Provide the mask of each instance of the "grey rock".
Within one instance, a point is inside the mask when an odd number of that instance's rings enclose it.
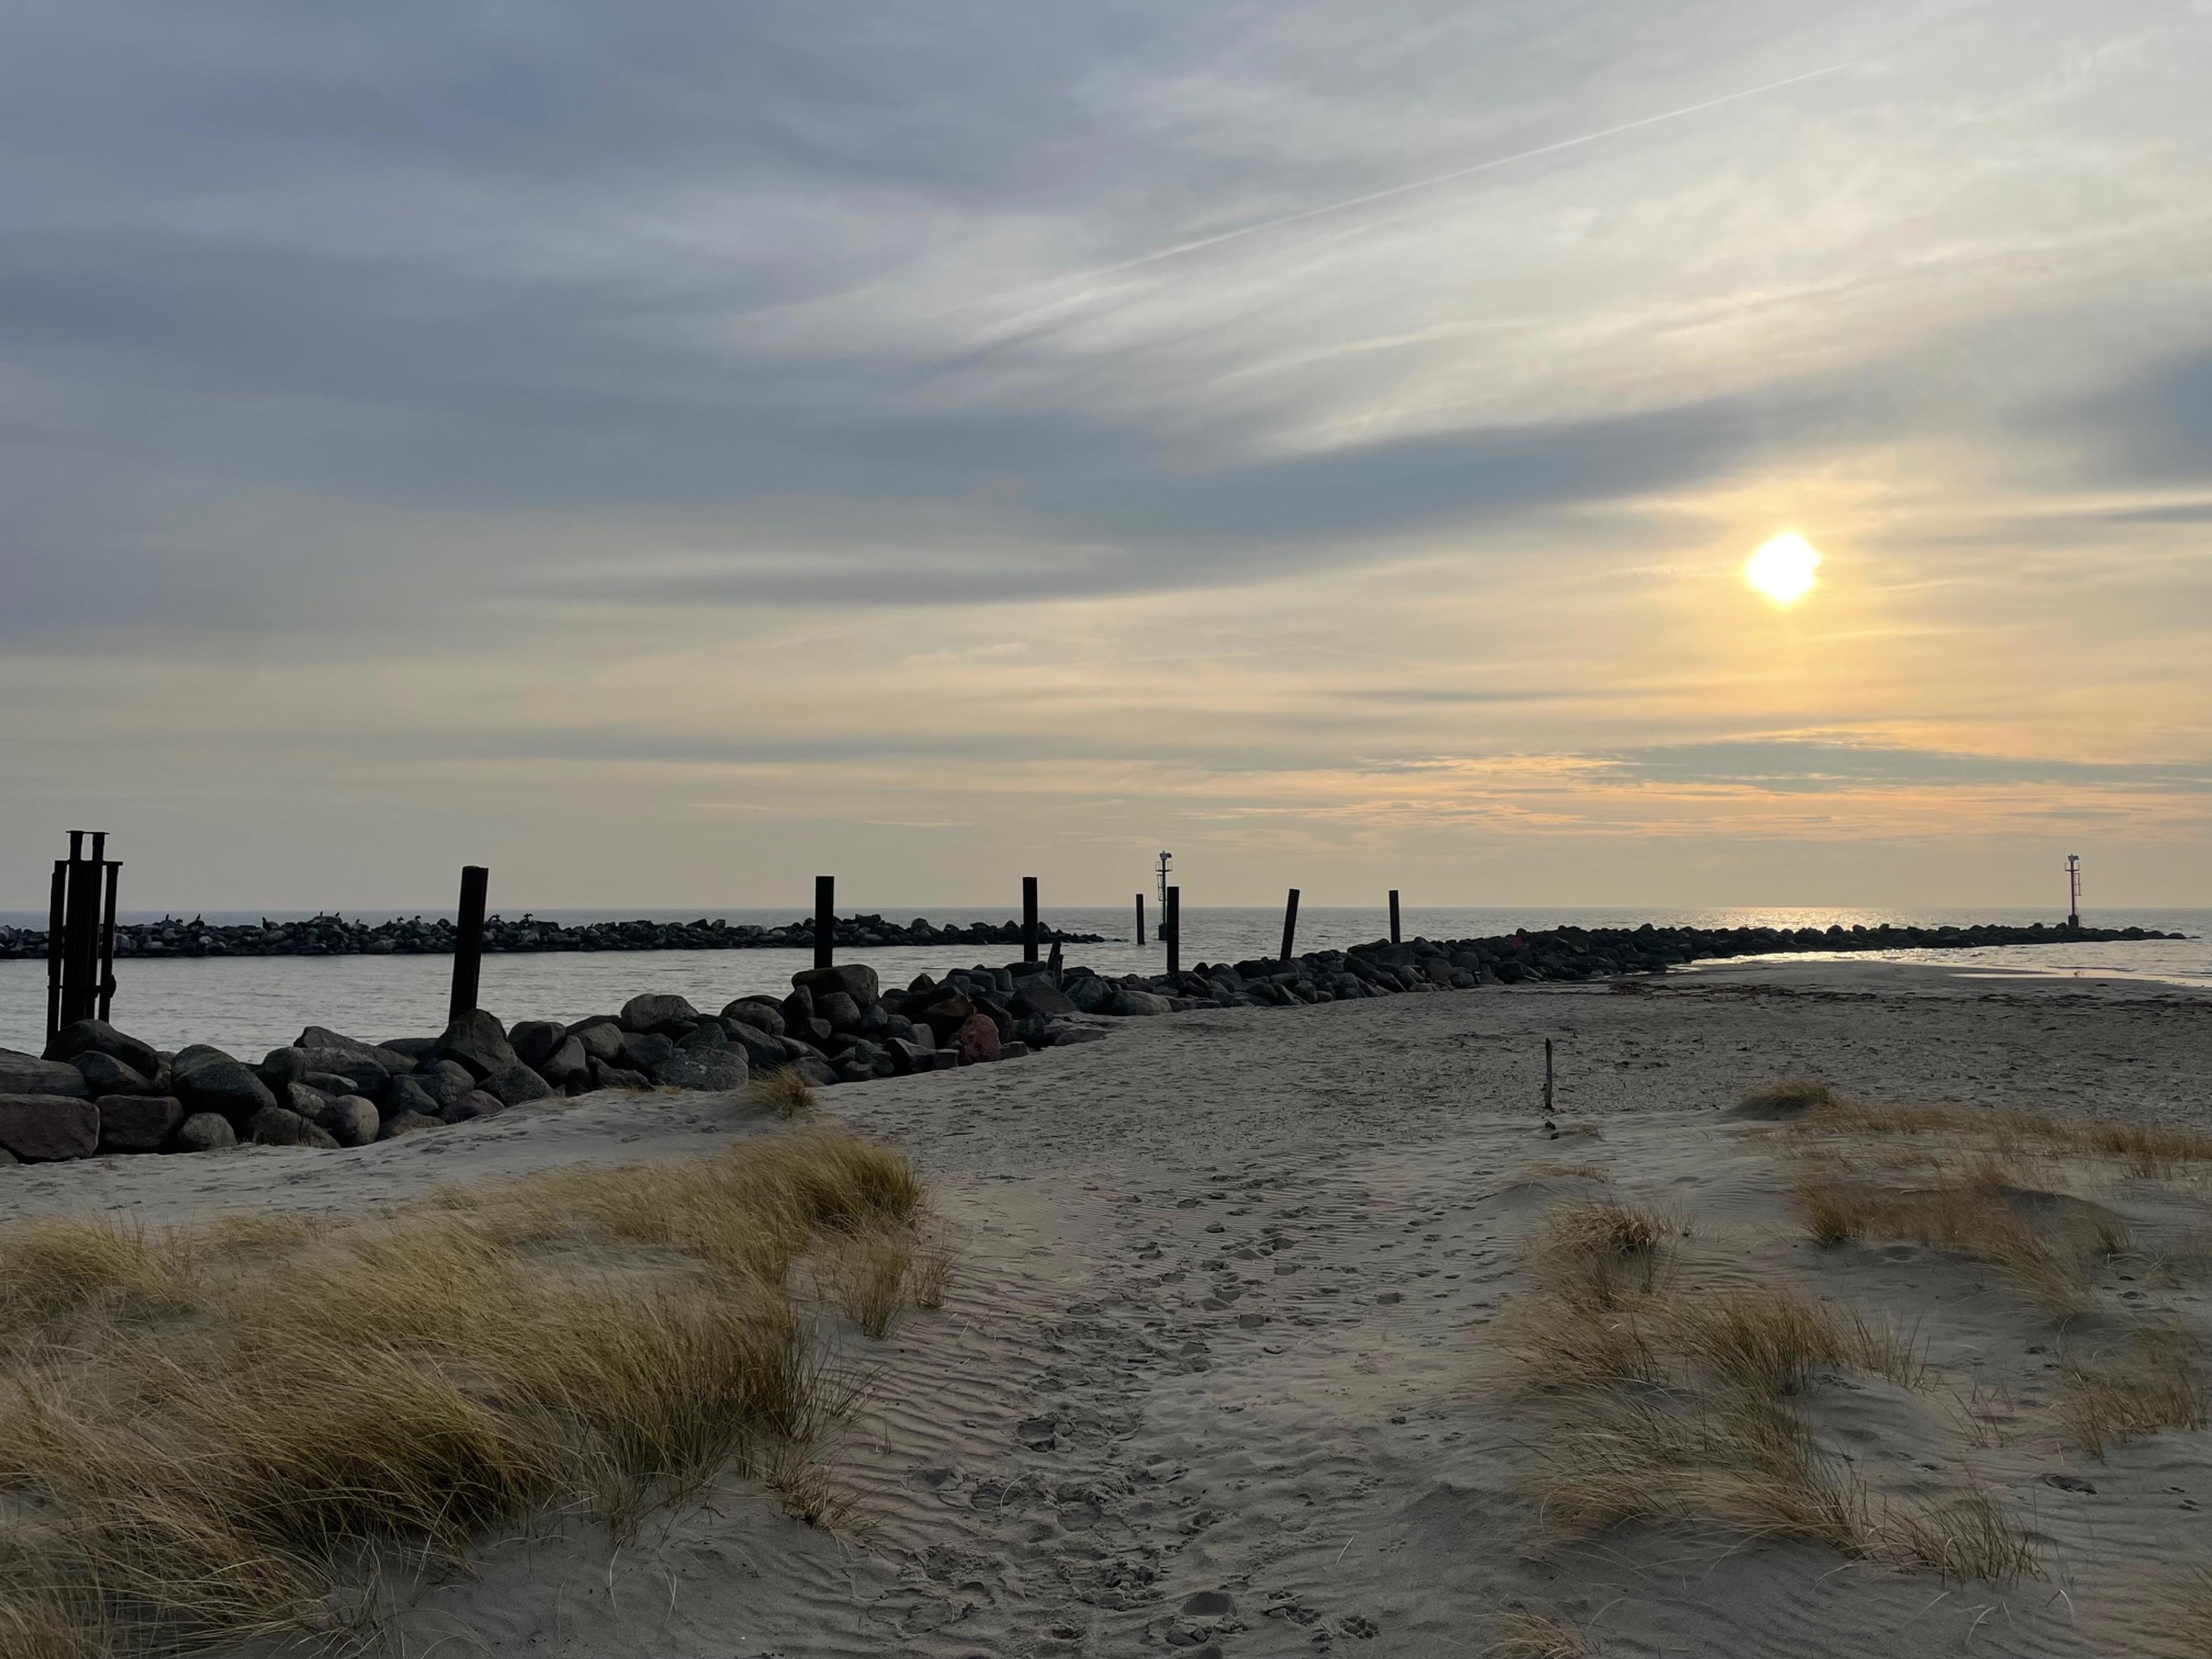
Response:
[[[391,1140],[408,1134],[442,1127],[441,1119],[414,1112],[403,1112],[383,1120],[377,1137],[380,1141]]]
[[[1118,1016],[1131,1017],[1164,1014],[1172,1012],[1172,1005],[1167,998],[1129,987],[1117,988],[1110,1004],[1104,1012]]]
[[[298,1145],[321,1150],[338,1150],[341,1144],[328,1130],[316,1124],[309,1123],[303,1126]]]
[[[858,1030],[861,1016],[861,1005],[854,998],[842,991],[833,990],[824,994],[817,994],[816,999],[817,1018],[828,1022],[833,1031],[853,1031]]]
[[[556,1090],[574,1091],[588,1086],[590,1058],[579,1038],[564,1036],[562,1042],[538,1069],[541,1076]]]
[[[522,1064],[538,1070],[569,1036],[567,1028],[558,1022],[534,1020],[519,1021],[508,1032],[509,1042]]]
[[[376,1104],[358,1096],[347,1096],[331,1103],[325,1115],[317,1121],[317,1127],[331,1134],[337,1146],[352,1147],[370,1145],[380,1136],[382,1117]]]
[[[1078,1012],[1093,1014],[1109,1012],[1116,994],[1116,988],[1106,980],[1092,975],[1085,975],[1070,982],[1066,988],[1071,1002]]]
[[[473,1091],[441,1114],[443,1122],[454,1124],[496,1115],[506,1109],[505,1103],[486,1091]]]
[[[1019,1041],[1013,1041],[1002,1043],[997,1058],[1003,1060],[1026,1057],[1030,1051],[1026,1044]]]
[[[650,1081],[644,1074],[593,1057],[588,1062],[591,1085],[593,1089],[643,1089],[650,1086]]]
[[[1075,1012],[1075,1004],[1044,975],[1033,975],[1020,981],[1012,1000],[1012,1007],[1018,1016],[1026,1015],[1047,1021],[1065,1017]]]
[[[318,1025],[311,1025],[305,1028],[293,1046],[307,1050],[326,1050],[344,1053],[357,1060],[380,1066],[383,1062],[376,1046]]]
[[[256,1111],[245,1126],[245,1138],[254,1144],[281,1146],[299,1146],[307,1122],[298,1114],[283,1107],[270,1105]]]
[[[210,1152],[231,1148],[238,1143],[235,1131],[227,1117],[215,1111],[189,1114],[177,1129],[175,1142],[177,1150],[185,1152]]]
[[[97,1150],[100,1135],[100,1109],[88,1100],[48,1093],[0,1093],[0,1146],[24,1162],[56,1161],[88,1157]]]
[[[392,1054],[405,1058],[417,1066],[434,1061],[436,1056],[437,1039],[424,1037],[405,1037],[388,1040],[376,1046],[380,1052]]]
[[[665,1036],[647,1033],[629,1032],[624,1035],[617,1062],[623,1069],[652,1075],[676,1053],[675,1042]]]
[[[491,1096],[505,1106],[518,1106],[549,1097],[554,1091],[538,1073],[519,1062],[513,1066],[484,1080],[481,1086],[482,1091]]]
[[[105,1097],[99,1101],[99,1151],[112,1152],[152,1152],[162,1149],[183,1122],[185,1115],[181,1103],[173,1097],[138,1095]]]
[[[727,1028],[720,1018],[710,1018],[704,1020],[691,1030],[676,1040],[679,1050],[727,1048],[732,1044]]]
[[[458,1100],[468,1091],[473,1083],[465,1082],[463,1086],[451,1092],[451,1100],[442,1100],[430,1093],[416,1078],[408,1077],[396,1079],[383,1104],[379,1116],[388,1118],[409,1113],[434,1118],[453,1100]],[[454,1065],[453,1070],[466,1077],[464,1069]]]
[[[334,1098],[343,1094],[362,1092],[350,1077],[327,1072],[309,1072],[305,1078],[305,1085],[327,1097]],[[286,1103],[282,1097],[283,1091],[272,1091],[279,1095],[279,1104]]]
[[[0,1095],[41,1095],[86,1098],[89,1093],[83,1074],[74,1066],[62,1060],[51,1060],[8,1049],[0,1049]]]
[[[0,1168],[20,1166],[21,1161],[13,1153],[9,1152],[3,1147],[0,1147]]]
[[[568,1028],[569,1035],[582,1045],[588,1059],[611,1063],[618,1060],[624,1033],[618,1020],[611,1016],[598,1016],[573,1024]]]
[[[779,1004],[785,1023],[785,1035],[789,1035],[805,1026],[814,1018],[816,1011],[813,994],[802,988],[796,989]]]
[[[149,1077],[109,1054],[94,1050],[78,1054],[70,1062],[83,1078],[90,1093],[95,1097],[103,1096],[150,1093],[152,1087]]]
[[[204,1046],[194,1046],[179,1052],[172,1064],[172,1091],[191,1114],[215,1110],[241,1128],[263,1108],[276,1108],[276,1097],[250,1067],[224,1052]]]
[[[787,1058],[781,1040],[762,1028],[732,1020],[724,1025],[732,1047],[744,1054],[750,1067],[757,1072],[773,1070]]]
[[[781,1036],[785,1029],[785,1020],[780,1006],[774,1000],[763,998],[745,998],[732,1001],[721,1011],[721,1018],[738,1022],[763,1031],[771,1036]]]
[[[257,1069],[263,1082],[281,1099],[286,1085],[306,1082],[309,1067],[306,1052],[295,1046],[270,1050]]]
[[[319,1075],[344,1079],[351,1085],[347,1091],[380,1099],[389,1086],[391,1073],[366,1054],[366,1045],[358,1045],[364,1052],[357,1054],[350,1050],[316,1049],[299,1050],[305,1056],[307,1080]]]
[[[885,1045],[898,1073],[902,1075],[933,1071],[938,1067],[937,1051],[933,1044],[893,1036]]]
[[[851,998],[855,1004],[863,1006],[880,1000],[879,981],[875,969],[862,963],[846,963],[823,969],[802,970],[793,975],[794,989],[809,991],[818,1005],[825,995],[841,993]]]
[[[106,1021],[86,1018],[62,1027],[46,1046],[46,1057],[57,1061],[72,1061],[85,1054],[95,1053],[108,1055],[143,1076],[151,1077],[159,1067],[159,1056],[152,1046],[119,1031]]]
[[[645,994],[630,999],[623,1008],[619,1019],[624,1030],[635,1033],[673,1034],[673,1028],[696,1025],[702,1016],[684,997],[670,994]]]
[[[477,1079],[507,1070],[520,1062],[498,1019],[483,1010],[475,1010],[453,1021],[439,1040],[439,1057],[465,1065]]]
[[[662,1085],[696,1091],[729,1091],[744,1086],[751,1073],[743,1050],[726,1046],[720,1048],[693,1048],[679,1051],[653,1073],[654,1080]]]
[[[918,1010],[909,1009],[912,1018],[929,1027],[939,1043],[945,1043],[976,1011],[976,1006],[969,998],[957,992],[949,991],[928,999],[926,1006]]]
[[[288,1083],[275,1091],[279,1105],[294,1112],[308,1122],[320,1122],[330,1109],[331,1097],[313,1085],[303,1083]]]
[[[792,1061],[793,1068],[807,1081],[817,1086],[829,1086],[844,1080],[825,1058],[817,1054],[808,1054]]]
[[[1048,1022],[1044,1029],[1045,1044],[1049,1047],[1070,1046],[1103,1040],[1109,1035],[1108,1030],[1100,1027],[1070,1020]]]

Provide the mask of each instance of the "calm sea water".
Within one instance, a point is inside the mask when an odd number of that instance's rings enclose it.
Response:
[[[449,957],[240,957],[118,962],[113,1018],[120,1027],[165,1049],[204,1042],[249,1057],[291,1041],[306,1024],[322,1024],[370,1040],[434,1033],[442,1024],[452,965]],[[483,964],[482,1003],[509,1022],[527,1018],[571,1020],[614,1010],[639,992],[675,992],[710,1010],[740,994],[788,990],[793,973],[812,964],[809,950],[489,955]],[[1456,939],[1561,926],[1801,927],[2057,922],[2061,911],[1883,911],[1863,909],[1495,909],[1407,907],[1401,915],[1405,938]],[[1942,963],[2027,974],[2106,975],[2212,988],[2212,910],[2096,911],[2083,920],[2099,927],[2138,926],[2191,935],[2182,942],[2058,945],[1960,951],[1904,951],[1874,953],[1877,959]],[[1282,916],[1275,908],[1193,908],[1183,912],[1185,963],[1272,955],[1279,948]],[[1110,936],[1109,944],[1067,947],[1067,959],[1108,973],[1158,972],[1165,958],[1156,941],[1138,948],[1128,909],[1061,908],[1042,913],[1050,927]],[[0,962],[0,1046],[36,1050],[44,1031],[45,963]],[[999,965],[1019,954],[1018,946],[850,951],[895,984],[955,966]],[[1300,950],[1346,946],[1388,936],[1387,912],[1380,908],[1302,908],[1297,939]],[[895,921],[925,914],[935,923],[1012,921],[1005,910],[880,908]],[[536,911],[565,924],[612,919],[691,920],[700,912]],[[726,910],[703,914],[765,927],[803,919],[802,910]],[[45,915],[0,913],[0,923],[43,927]],[[209,913],[210,922],[252,921],[260,913]]]

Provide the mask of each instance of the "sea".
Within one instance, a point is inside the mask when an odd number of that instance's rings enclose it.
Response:
[[[112,1019],[120,1028],[165,1050],[200,1042],[250,1058],[290,1042],[311,1023],[370,1040],[434,1034],[443,1026],[453,959],[444,956],[246,957],[118,961]],[[812,965],[809,949],[487,955],[483,963],[480,1004],[510,1023],[525,1018],[574,1020],[614,1011],[640,992],[673,992],[710,1011],[742,994],[787,992],[794,973]],[[1452,939],[1561,927],[1803,927],[2063,922],[2063,911],[2027,909],[1424,908],[1403,908],[1402,936]],[[2136,926],[2188,935],[2182,940],[1851,953],[1851,959],[1942,963],[1996,975],[2106,977],[2212,989],[2212,909],[2145,909],[2085,912],[2084,924],[2104,927]],[[1193,907],[1183,909],[1182,963],[1275,956],[1281,945],[1283,913],[1273,908]],[[1105,935],[1107,943],[1065,946],[1066,959],[1109,974],[1160,972],[1165,952],[1151,933],[1139,947],[1130,908],[1047,908],[1041,919],[1056,929]],[[0,961],[0,1046],[35,1052],[44,1040],[45,963]],[[1018,945],[847,950],[895,985],[956,966],[1004,965]],[[1302,907],[1295,941],[1299,951],[1343,947],[1388,937],[1388,911],[1381,907]],[[801,909],[656,910],[535,910],[535,916],[567,924],[641,918],[667,921],[717,918],[769,927],[805,919]],[[868,907],[895,921],[923,915],[937,924],[1012,921],[1006,909]],[[305,919],[310,912],[205,912],[209,923]],[[43,928],[44,911],[0,914],[0,924]],[[362,911],[362,920],[453,913]],[[158,921],[160,913],[125,914],[125,921]]]

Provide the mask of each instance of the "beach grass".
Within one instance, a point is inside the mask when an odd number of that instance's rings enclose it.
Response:
[[[924,1192],[902,1156],[839,1130],[812,1128],[741,1142],[713,1157],[671,1164],[549,1172],[496,1186],[450,1188],[392,1217],[254,1231],[218,1225],[162,1236],[96,1223],[38,1222],[0,1231],[0,1259],[12,1272],[0,1364],[0,1651],[59,1659],[179,1652],[328,1626],[344,1565],[367,1550],[427,1564],[461,1562],[483,1532],[550,1512],[592,1516],[623,1536],[649,1509],[696,1495],[725,1468],[755,1475],[805,1519],[834,1524],[850,1510],[814,1449],[855,1402],[855,1386],[823,1363],[793,1285],[793,1265],[858,1262],[857,1289],[832,1301],[872,1335],[889,1329],[911,1268]]]

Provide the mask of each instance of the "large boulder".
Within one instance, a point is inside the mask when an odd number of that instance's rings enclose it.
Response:
[[[78,1054],[70,1062],[83,1078],[90,1094],[94,1097],[111,1095],[153,1093],[151,1073],[140,1072],[110,1054],[95,1050]]]
[[[752,1070],[757,1073],[770,1071],[783,1064],[787,1057],[780,1036],[769,1033],[765,1029],[730,1018],[724,1026],[732,1048],[743,1053]]]
[[[521,1063],[534,1069],[542,1069],[545,1062],[569,1036],[566,1026],[557,1022],[536,1020],[517,1022],[508,1032],[508,1040]]]
[[[256,1145],[292,1146],[301,1145],[308,1123],[298,1114],[286,1108],[271,1105],[256,1111],[245,1125],[245,1138]]]
[[[795,988],[808,991],[818,1003],[826,995],[841,993],[849,997],[862,1007],[880,1000],[879,981],[875,970],[864,963],[850,963],[793,973],[792,981]]]
[[[52,1060],[72,1061],[84,1054],[96,1053],[111,1056],[143,1076],[151,1077],[159,1070],[159,1056],[152,1046],[121,1032],[103,1020],[87,1018],[63,1026],[46,1046],[46,1057]]]
[[[554,1091],[541,1076],[531,1068],[519,1063],[485,1079],[481,1085],[481,1091],[495,1098],[504,1106],[518,1106],[549,1097]]]
[[[671,994],[645,994],[631,998],[623,1007],[619,1020],[624,1029],[634,1033],[654,1033],[673,1036],[698,1024],[702,1015],[684,997]]]
[[[855,999],[841,990],[833,990],[817,994],[816,997],[817,1017],[827,1021],[833,1031],[848,1032],[858,1030],[861,1022],[862,1005]]]
[[[443,1122],[455,1124],[496,1115],[506,1109],[504,1103],[488,1092],[480,1090],[471,1091],[441,1115]]]
[[[172,1064],[173,1091],[191,1114],[210,1111],[219,1113],[237,1127],[245,1127],[259,1109],[277,1107],[274,1095],[250,1067],[224,1052],[206,1046],[194,1046],[179,1052]]]
[[[1019,981],[1012,999],[1012,1007],[1018,1016],[1026,1015],[1047,1021],[1063,1018],[1075,1012],[1075,1004],[1046,975],[1032,975]]]
[[[1130,987],[1119,987],[1103,1012],[1117,1016],[1130,1017],[1164,1014],[1172,1012],[1172,1006],[1166,997]]]
[[[438,1054],[441,1059],[453,1060],[466,1067],[478,1079],[508,1070],[520,1062],[502,1026],[492,1014],[476,1009],[452,1021],[439,1040]]]
[[[562,1042],[537,1070],[548,1084],[556,1090],[576,1092],[589,1086],[589,1057],[580,1039],[564,1035]]]
[[[100,1136],[100,1109],[90,1101],[52,1093],[0,1093],[0,1146],[24,1162],[65,1160],[89,1157],[98,1149]]]
[[[185,1152],[210,1152],[230,1148],[237,1144],[236,1132],[228,1120],[221,1114],[210,1111],[189,1114],[176,1132],[175,1145],[178,1151]]]
[[[308,1049],[297,1051],[305,1055],[305,1076],[310,1079],[319,1076],[343,1079],[351,1086],[346,1091],[374,1099],[381,1097],[389,1086],[392,1074],[382,1064],[365,1053],[366,1045],[362,1045],[362,1053],[351,1050]]]
[[[354,1147],[369,1145],[378,1138],[381,1127],[381,1117],[377,1105],[358,1096],[346,1096],[334,1102],[318,1126],[326,1130],[341,1147]]]
[[[1068,982],[1066,992],[1076,1010],[1082,1013],[1095,1014],[1110,1012],[1118,988],[1110,981],[1093,975],[1086,975]]]
[[[619,1021],[613,1016],[596,1016],[570,1025],[568,1029],[569,1035],[581,1044],[588,1059],[614,1064],[618,1059],[625,1034]]]
[[[99,1150],[104,1152],[153,1152],[165,1146],[184,1121],[185,1114],[181,1103],[173,1097],[137,1095],[108,1096],[99,1100]]]
[[[648,1075],[653,1074],[677,1052],[675,1043],[667,1036],[656,1034],[630,1032],[624,1035],[617,1062],[623,1069]]]
[[[1055,1047],[1070,1046],[1104,1039],[1109,1033],[1103,1028],[1072,1020],[1062,1020],[1046,1023],[1042,1035],[1046,1046]]]
[[[898,1073],[902,1075],[931,1071],[937,1068],[937,1051],[931,1044],[893,1036],[885,1045]]]
[[[697,1091],[728,1091],[742,1087],[750,1080],[750,1072],[744,1050],[732,1047],[686,1048],[677,1053],[654,1073],[654,1080],[664,1086]]]
[[[775,1000],[762,997],[749,997],[732,1000],[721,1012],[722,1019],[741,1024],[765,1032],[772,1036],[783,1035],[786,1024],[781,1008]]]
[[[348,1054],[358,1060],[378,1066],[388,1073],[398,1068],[392,1062],[398,1051],[389,1051],[321,1026],[311,1025],[305,1028],[295,1045],[301,1049],[331,1051]]]
[[[642,1073],[594,1057],[588,1060],[590,1086],[593,1089],[644,1089],[650,1086],[650,1079]]]
[[[930,998],[927,1006],[916,1010],[909,1004],[909,1017],[921,1024],[926,1024],[940,1043],[949,1041],[952,1034],[977,1012],[976,1006],[970,999],[956,992],[947,991]]]
[[[279,1105],[296,1114],[307,1122],[321,1123],[329,1111],[333,1097],[317,1088],[304,1083],[287,1083],[274,1091]]]
[[[380,1052],[398,1055],[418,1066],[432,1062],[435,1060],[438,1039],[424,1037],[404,1037],[387,1040],[375,1046]],[[393,1066],[396,1073],[403,1068]]]
[[[89,1091],[82,1072],[66,1061],[48,1060],[12,1050],[0,1049],[0,1095],[44,1095],[85,1098]]]
[[[440,1060],[403,1080],[415,1085],[432,1099],[436,1111],[441,1111],[476,1086],[475,1075],[458,1061]]]
[[[383,1120],[378,1135],[379,1141],[391,1140],[404,1135],[441,1127],[441,1118],[411,1112],[402,1112]]]
[[[951,1046],[957,1051],[963,1065],[995,1060],[1000,1055],[1002,1042],[997,1024],[981,1011],[970,1015],[951,1036]]]
[[[423,1081],[413,1077],[404,1077],[396,1079],[381,1104],[380,1117],[388,1118],[410,1113],[434,1119],[450,1102],[433,1096],[424,1085]],[[452,1092],[450,1101],[457,1101],[473,1087],[473,1080],[467,1078],[465,1069],[454,1064],[451,1068],[463,1078],[462,1085]]]

